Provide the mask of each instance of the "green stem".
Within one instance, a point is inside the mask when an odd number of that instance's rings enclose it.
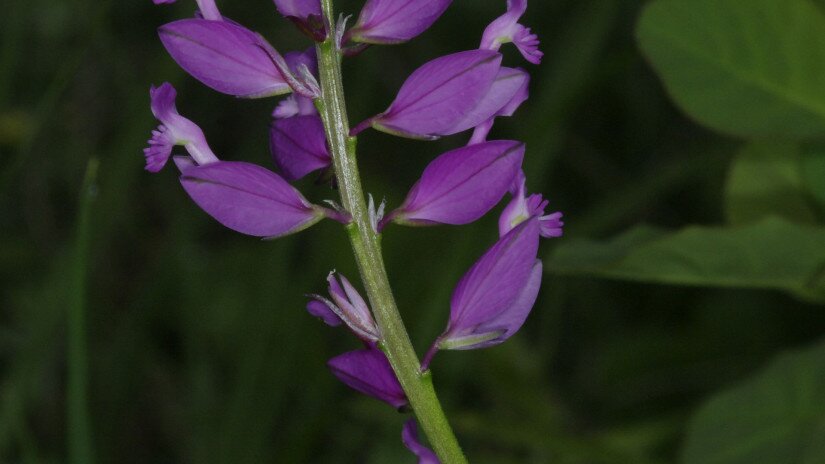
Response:
[[[88,356],[86,334],[86,297],[87,265],[90,243],[91,226],[90,222],[92,205],[95,195],[95,188],[98,166],[98,160],[92,159],[88,164],[81,192],[80,199],[72,280],[72,295],[68,307],[68,327],[67,360],[68,364],[67,395],[68,462],[74,464],[93,464],[93,457],[91,422],[88,407]]]
[[[332,31],[327,40],[318,45],[319,71],[323,96],[318,102],[331,152],[342,203],[354,220],[347,226],[350,239],[363,282],[382,336],[381,344],[405,392],[421,426],[443,464],[466,464],[466,460],[437,398],[429,371],[422,373],[420,364],[398,310],[392,292],[383,260],[379,236],[373,229],[364,195],[356,160],[356,138],[348,136],[350,129],[346,111],[341,69],[341,54]],[[322,0],[323,12],[328,23],[333,29],[335,24],[332,0]]]

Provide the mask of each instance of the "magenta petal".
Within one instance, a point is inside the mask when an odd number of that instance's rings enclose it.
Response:
[[[311,299],[307,304],[306,309],[311,315],[320,319],[327,325],[334,327],[340,326],[343,322],[341,319],[324,301],[316,299]]]
[[[332,301],[324,301],[353,332],[357,336],[367,342],[377,343],[380,338],[379,331],[366,302],[348,280],[344,276],[339,274],[340,278],[340,284],[333,271],[328,277],[329,291]]]
[[[480,218],[496,205],[508,190],[514,177],[520,169],[525,149],[523,143],[512,141],[492,141],[460,148],[446,153],[432,162],[425,170],[421,178],[412,189],[402,207],[392,214],[396,221],[421,225],[434,224],[447,224],[458,225],[470,223]]]
[[[450,5],[453,0],[420,0],[416,1],[404,0],[368,0],[361,11],[357,23],[350,32],[351,38],[358,42],[380,44],[392,44],[408,41],[422,33],[436,21]]]
[[[480,46],[481,49],[499,50],[502,44],[512,42],[518,49],[525,59],[534,64],[539,64],[543,56],[542,52],[538,49],[540,42],[537,36],[527,27],[517,22],[527,9],[527,0],[508,0],[506,12],[495,20],[485,29]]]
[[[475,127],[496,116],[512,115],[515,111],[527,98],[527,90],[529,83],[529,74],[522,69],[501,67],[491,88],[475,107],[468,111],[466,115],[445,132],[456,133]]]
[[[467,349],[486,346],[502,341],[514,333],[524,323],[521,315],[530,310],[523,307],[528,304],[532,307],[531,290],[525,295],[525,288],[534,284],[537,277],[535,270],[540,230],[537,216],[518,226],[503,237],[474,264],[458,283],[451,299],[451,316],[447,331],[440,337],[439,347],[446,349]]]
[[[562,237],[564,233],[563,232],[564,222],[562,221],[563,213],[559,212],[554,213],[540,217],[540,224],[541,236],[545,238],[555,238]]]
[[[287,93],[291,91],[285,80],[261,45],[263,40],[257,34],[236,24],[226,21],[213,21],[201,19],[186,19],[167,24],[159,28],[159,34],[162,42],[174,60],[186,71],[201,82],[219,92],[240,97],[255,98]]]
[[[306,18],[312,15],[320,16],[322,15],[320,0],[273,0],[279,13],[286,17]]]
[[[541,284],[543,267],[541,262],[536,260],[527,281],[511,305],[493,317],[476,326],[469,335],[463,336],[464,340],[457,343],[453,340],[446,339],[443,343],[453,342],[454,346],[450,349],[463,350],[480,349],[500,344],[507,340],[522,327],[533,307],[537,298]],[[457,335],[456,339],[463,338]]]
[[[299,179],[314,171],[328,167],[332,162],[328,151],[323,124],[319,116],[312,115],[310,116],[296,116],[284,119],[278,119],[273,122],[270,133],[270,149],[276,164],[286,180],[294,180]]]
[[[326,26],[322,13],[320,0],[274,0],[277,10],[285,17],[293,22],[298,28],[315,41],[322,42],[326,37],[327,33]]]
[[[388,110],[372,119],[371,123],[374,128],[393,134],[416,138],[434,138],[438,136],[455,134],[473,126],[462,124],[487,95],[499,72],[501,60],[501,54],[487,50],[472,50],[457,53],[435,59],[417,69],[402,86],[395,100]]]
[[[168,83],[164,83],[158,87],[152,86],[150,90],[151,104],[151,110],[161,124],[156,130],[152,131],[152,136],[144,153],[146,160],[146,169],[151,172],[158,172],[163,168],[168,160],[175,145],[181,145],[185,147],[196,163],[202,165],[214,162],[218,159],[211,150],[200,127],[190,120],[180,115],[177,110],[175,102],[177,94],[173,86]]]
[[[275,173],[254,164],[239,162],[216,162],[207,165],[184,169],[181,178],[182,185],[193,200],[206,212],[225,226],[244,234],[261,237],[277,237],[300,231],[319,221],[324,216],[314,207],[293,187]]]
[[[529,90],[530,76],[526,71],[520,68],[502,68],[490,93],[496,92],[500,95],[510,97],[508,101],[496,112],[495,116],[512,116],[515,112],[529,97]]]
[[[345,384],[359,392],[385,402],[398,409],[402,408],[408,404],[406,396],[389,362],[383,352],[372,346],[370,348],[346,353],[329,360],[327,364],[337,378]]]
[[[300,75],[300,66],[305,65],[314,76],[318,77],[318,66],[317,53],[315,47],[310,47],[302,52],[294,51],[285,53],[283,57],[289,67],[295,75]]]
[[[415,419],[409,419],[405,424],[402,430],[402,441],[406,448],[410,450],[418,459],[418,464],[440,464],[440,460],[437,457],[434,452],[421,443],[419,438],[417,425]]]

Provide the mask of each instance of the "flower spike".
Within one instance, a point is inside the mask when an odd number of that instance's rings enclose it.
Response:
[[[405,424],[402,430],[402,441],[406,448],[410,450],[418,459],[418,464],[440,464],[440,461],[433,451],[428,448],[421,443],[419,438],[417,425],[415,419],[409,419]]]
[[[498,51],[502,44],[511,42],[515,45],[526,60],[534,64],[539,64],[543,56],[543,52],[538,49],[540,42],[537,36],[531,32],[530,28],[524,26],[518,22],[527,10],[527,0],[507,0],[507,12],[495,20],[485,29],[480,48]]]
[[[209,87],[219,92],[245,98],[257,98],[289,93],[291,89],[281,72],[275,65],[267,52],[272,47],[255,33],[232,22],[226,21],[212,21],[204,19],[186,19],[173,22],[160,27],[159,34],[161,41],[174,60],[188,73]]]
[[[394,44],[406,42],[421,34],[426,30],[439,18],[452,2],[452,0],[420,0],[416,1],[404,0],[368,0],[362,9],[356,24],[347,34],[353,41],[372,44]]]
[[[158,172],[166,165],[174,146],[179,145],[184,146],[197,164],[203,165],[219,161],[208,145],[202,130],[193,122],[178,113],[175,102],[177,93],[174,87],[168,83],[164,83],[157,88],[152,86],[150,90],[151,108],[154,115],[161,123],[152,133],[152,138],[148,141],[149,146],[144,151],[146,162],[146,170],[152,172]]]
[[[411,190],[402,206],[391,213],[385,221],[392,220],[398,223],[410,225],[428,225],[443,224],[460,225],[474,222],[495,206],[509,189],[513,178],[520,169],[525,149],[523,143],[512,141],[493,141],[452,150],[442,155],[426,168],[421,178]]]
[[[331,359],[327,363],[333,374],[346,385],[364,394],[385,402],[397,409],[401,410],[407,407],[408,400],[385,354],[374,345],[370,345],[368,348],[343,354]]]

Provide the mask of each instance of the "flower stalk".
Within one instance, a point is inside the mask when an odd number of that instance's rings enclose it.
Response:
[[[429,371],[421,372],[421,365],[413,347],[395,302],[383,260],[379,234],[373,229],[357,165],[356,138],[349,136],[350,131],[344,95],[341,67],[342,52],[335,40],[335,34],[329,34],[328,38],[317,46],[320,80],[322,95],[316,102],[323,121],[343,205],[353,218],[347,228],[358,267],[382,337],[379,345],[385,353],[407,396],[411,406],[436,453],[444,464],[462,464],[467,462],[437,398]],[[332,0],[322,0],[322,9],[325,20],[329,25],[335,24]]]

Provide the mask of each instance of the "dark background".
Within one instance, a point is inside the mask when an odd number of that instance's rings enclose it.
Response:
[[[67,311],[86,307],[91,427],[97,463],[361,463],[414,462],[399,441],[402,417],[382,404],[347,389],[327,372],[326,359],[358,346],[350,334],[324,326],[304,312],[305,294],[324,291],[326,273],[335,268],[359,283],[345,233],[329,220],[296,236],[264,242],[225,230],[192,204],[181,189],[174,168],[153,176],[143,171],[142,147],[156,123],[149,110],[148,86],[168,81],[178,88],[180,112],[200,124],[219,157],[270,166],[267,127],[275,99],[248,101],[216,94],[182,72],[166,54],[155,33],[158,25],[193,14],[194,1],[156,7],[149,0],[5,0],[0,22],[0,463],[66,463]],[[665,463],[678,461],[690,415],[710,395],[751,375],[778,352],[811,344],[824,333],[823,308],[775,290],[672,286],[609,280],[550,266],[538,303],[523,330],[507,344],[484,351],[439,353],[433,366],[438,392],[472,463]],[[643,0],[534,0],[524,21],[541,36],[546,59],[538,68],[522,61],[512,47],[505,48],[508,63],[530,69],[532,97],[513,118],[500,120],[491,136],[525,141],[529,189],[542,192],[567,217],[566,237],[543,243],[541,254],[548,259],[567,244],[586,239],[608,239],[641,223],[674,229],[726,224],[723,198],[731,160],[743,143],[701,127],[677,109],[635,44],[634,31]],[[403,315],[420,354],[445,326],[453,284],[496,238],[496,213],[470,226],[422,229],[388,228],[384,238],[386,261]],[[384,109],[411,70],[438,55],[476,47],[485,26],[503,11],[504,1],[456,1],[435,26],[410,44],[373,48],[344,64],[350,117],[355,123]],[[465,134],[431,143],[403,140],[369,130],[360,137],[360,162],[367,190],[396,206],[427,163],[440,153],[465,143]],[[224,14],[263,34],[282,52],[311,45],[265,1],[218,2]],[[90,159],[100,161],[87,232],[78,231],[80,188]],[[336,198],[337,193],[308,179],[298,186],[313,200]],[[346,1],[340,7],[356,14],[361,2]],[[89,242],[87,261],[77,244]]]

